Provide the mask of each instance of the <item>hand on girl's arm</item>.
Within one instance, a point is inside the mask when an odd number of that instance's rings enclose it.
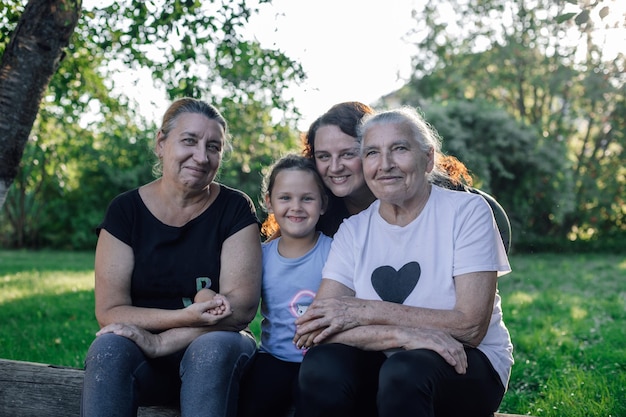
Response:
[[[304,314],[296,319],[296,333],[294,336],[294,342],[300,347],[306,347],[323,342],[327,338],[336,333],[350,329],[360,325],[355,315],[348,313],[349,306],[353,304],[360,304],[362,300],[354,298],[354,291],[342,284],[336,281],[328,279],[323,279],[317,292],[315,299]]]
[[[322,342],[333,335],[362,325],[357,315],[352,312],[362,310],[365,306],[365,301],[351,296],[343,296],[341,297],[316,299],[308,308],[306,312],[296,320],[296,339],[311,338],[312,344],[318,344]]]

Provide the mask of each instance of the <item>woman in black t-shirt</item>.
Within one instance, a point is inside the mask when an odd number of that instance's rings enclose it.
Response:
[[[255,351],[255,338],[245,329],[256,313],[260,295],[261,254],[258,222],[252,202],[244,193],[214,182],[227,142],[227,123],[213,106],[198,100],[185,98],[174,102],[165,114],[154,144],[162,174],[155,181],[120,195],[111,202],[103,222],[99,225],[95,262],[96,317],[101,327],[87,354],[81,412],[85,416],[136,415],[139,405],[180,404],[182,415],[230,415],[234,412],[240,372]],[[211,300],[193,304],[194,295],[202,288],[208,288],[219,294]]]

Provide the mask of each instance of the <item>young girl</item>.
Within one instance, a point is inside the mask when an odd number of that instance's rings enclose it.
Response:
[[[290,154],[277,161],[265,180],[263,190],[265,207],[269,214],[263,230],[264,236],[272,236],[276,231],[276,224],[280,229],[280,237],[267,241],[263,245],[263,273],[261,311],[263,316],[261,342],[258,352],[243,378],[241,383],[239,403],[239,417],[281,416],[285,414],[294,403],[298,372],[304,353],[293,344],[292,340],[295,333],[295,319],[304,313],[314,298],[322,277],[321,272],[330,248],[332,239],[314,230],[319,218],[326,208],[327,200],[322,181],[312,161],[303,157]]]

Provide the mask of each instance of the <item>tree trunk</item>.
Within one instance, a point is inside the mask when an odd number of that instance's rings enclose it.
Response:
[[[69,44],[69,40],[78,22],[82,0],[30,0],[27,5],[5,50],[0,63],[0,209],[3,205],[9,188],[16,176],[25,145],[38,112],[40,102],[51,78],[56,71],[64,55],[63,49]]]

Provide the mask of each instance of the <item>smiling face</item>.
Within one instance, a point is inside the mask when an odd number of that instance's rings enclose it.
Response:
[[[355,138],[341,131],[339,127],[332,125],[328,125],[318,128],[315,137],[315,148],[314,157],[317,169],[326,185],[336,197],[348,197],[362,193],[366,186],[363,174],[358,143]]]
[[[206,188],[213,180],[220,166],[225,138],[224,128],[218,122],[198,113],[183,113],[177,117],[174,126],[166,138],[160,131],[156,144],[156,152],[163,164],[163,180],[172,181],[187,189],[198,190]]]
[[[280,227],[281,235],[285,237],[301,238],[315,234],[315,227],[323,209],[324,203],[321,186],[315,178],[315,173],[297,169],[284,169],[276,175],[270,194],[266,196],[266,208],[273,213],[277,223]]]
[[[367,184],[376,197],[384,204],[388,203],[402,205],[428,195],[429,183],[426,174],[432,170],[434,165],[434,151],[424,152],[412,136],[410,130],[399,123],[381,123],[372,125],[368,129],[363,137],[362,155],[363,159],[363,170]]]

